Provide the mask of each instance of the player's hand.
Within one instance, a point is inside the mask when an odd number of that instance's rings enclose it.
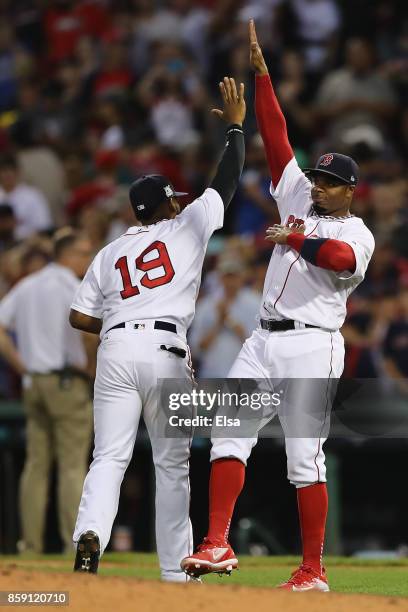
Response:
[[[304,234],[305,228],[304,224],[303,226],[293,228],[277,224],[273,225],[275,226],[270,227],[266,230],[266,234],[265,239],[268,241],[273,242],[277,244],[286,244],[287,238],[290,234],[297,233]]]
[[[228,124],[237,124],[242,125],[245,118],[246,110],[246,105],[244,97],[244,84],[240,82],[239,91],[237,90],[234,78],[224,77],[224,80],[219,85],[223,101],[224,110],[216,109],[212,109],[212,112],[217,115]]]
[[[268,74],[268,69],[265,61],[263,56],[261,48],[258,42],[257,37],[254,20],[252,18],[249,23],[249,30],[250,52],[250,63],[256,74],[260,75],[264,75]]]

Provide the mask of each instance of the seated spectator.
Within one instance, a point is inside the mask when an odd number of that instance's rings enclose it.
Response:
[[[79,2],[72,2],[69,0],[54,0],[44,14],[44,27],[47,41],[48,59],[51,64],[54,65],[72,56],[81,36],[88,35],[99,37],[107,29],[109,22],[109,16],[102,4],[93,0],[87,0]]]
[[[0,25],[0,112],[13,108],[16,102],[18,95],[18,80],[29,75],[32,70],[32,62],[30,57],[15,40],[13,28],[4,19]]]
[[[177,62],[173,69],[169,69],[166,64],[158,63],[148,72],[138,87],[138,97],[145,108],[149,110],[149,118],[156,137],[160,144],[175,150],[180,151],[188,147],[199,143],[200,138],[194,124],[194,111],[193,106],[195,94],[197,93],[196,84],[187,91],[183,73],[186,69],[183,62],[180,66],[181,58],[172,58],[171,62]]]
[[[392,243],[385,242],[383,243],[379,242],[376,247],[369,265],[364,282],[357,290],[359,296],[365,296],[370,299],[374,299],[384,295],[392,294],[396,294],[400,285],[401,272],[398,263],[398,256]]]
[[[20,179],[18,166],[15,157],[8,155],[0,159],[0,203],[6,203],[12,206],[17,222],[15,233],[16,239],[23,239],[37,232],[49,230],[53,225],[48,204],[43,194],[37,189],[21,182]]]
[[[124,146],[124,140],[125,136],[122,124],[123,122],[121,110],[118,100],[112,99],[108,99],[106,100],[102,100],[98,106],[98,118],[101,124],[102,131],[100,139],[100,148],[104,150],[117,150]]]
[[[391,322],[395,316],[396,302],[394,295],[380,296],[375,300],[355,296],[351,301],[347,319],[341,330],[344,338],[346,351],[344,372],[343,376],[347,378],[374,378],[383,376],[383,366],[381,358],[381,348]]]
[[[67,215],[72,218],[76,218],[82,211],[89,207],[98,206],[103,207],[105,202],[113,198],[117,189],[116,173],[118,164],[118,151],[109,150],[107,151],[98,151],[95,156],[95,165],[97,170],[97,174],[93,179],[81,183],[72,190],[66,209]]]
[[[296,143],[296,148],[300,147],[306,151],[309,147],[312,137],[312,129],[314,126],[313,113],[311,109],[311,103],[315,90],[310,79],[306,74],[303,58],[301,54],[294,50],[283,51],[281,63],[281,77],[277,89],[277,93],[282,110],[285,116],[290,141]]]
[[[20,169],[22,181],[27,183],[36,188],[44,195],[49,205],[53,220],[57,224],[62,222],[62,213],[65,184],[65,177],[62,163],[56,152],[52,148],[41,143],[40,139],[35,137],[35,122],[28,119],[22,119],[13,126],[11,133],[14,143],[18,146],[17,157],[18,166]]]
[[[126,46],[121,42],[115,40],[104,45],[102,53],[102,64],[93,82],[93,95],[97,98],[116,96],[121,98],[126,97],[128,89],[132,82],[133,76],[128,64],[127,51]]]
[[[408,288],[404,288],[399,295],[398,303],[399,309],[398,316],[391,324],[386,335],[384,345],[384,365],[386,372],[391,379],[397,379],[399,388],[408,396],[408,382],[404,379],[408,378]]]
[[[151,136],[147,136],[135,143],[131,148],[129,163],[131,170],[136,177],[146,174],[161,174],[168,177],[172,184],[177,186],[177,189],[184,192],[191,193],[190,185],[184,175],[184,168],[182,168],[180,160],[177,155],[172,155],[168,150],[163,147],[159,146],[158,142]]]
[[[346,62],[343,67],[327,75],[323,81],[317,95],[316,101],[318,114],[322,119],[327,121],[329,127],[328,136],[331,144],[341,147],[343,143],[348,141],[348,136],[353,129],[364,127],[381,135],[385,132],[387,122],[392,115],[396,108],[396,97],[388,81],[380,75],[376,68],[374,49],[369,41],[358,38],[352,38],[347,41],[346,48]]]
[[[320,72],[327,64],[330,57],[333,57],[336,46],[336,39],[341,23],[341,18],[337,3],[333,0],[291,0],[290,5],[295,17],[295,23],[296,33],[302,48],[302,54],[305,58],[306,65],[308,72]]]
[[[261,135],[257,134],[251,140],[247,151],[246,164],[246,168],[243,173],[240,187],[236,197],[236,204],[234,211],[236,215],[235,230],[240,234],[256,234],[264,229],[267,224],[279,223],[279,218],[277,212],[270,195],[270,185],[271,181],[269,168],[266,160],[264,147]]]
[[[390,242],[398,252],[403,255],[408,255],[406,236],[408,221],[406,210],[406,193],[407,189],[405,181],[398,180],[390,182],[377,184],[372,188],[370,200],[374,213],[374,217],[371,228],[375,235],[378,242]]]
[[[240,350],[245,339],[249,337],[256,326],[256,317],[259,311],[260,295],[251,289],[244,287],[246,271],[241,260],[235,258],[225,257],[217,264],[222,288],[222,296],[217,292],[208,295],[198,302],[190,337],[190,343],[194,358],[199,361],[199,375],[203,378],[221,378],[226,376]]]
[[[80,213],[77,220],[77,225],[86,236],[90,243],[93,253],[97,253],[101,249],[107,244],[107,239],[110,226],[110,215],[104,210],[95,206],[91,206],[83,209]]]

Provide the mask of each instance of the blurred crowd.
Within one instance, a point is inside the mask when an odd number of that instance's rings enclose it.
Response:
[[[198,373],[204,376],[224,376],[243,342],[253,329],[271,248],[264,240],[264,229],[279,218],[269,194],[269,173],[253,110],[254,79],[248,64],[248,19],[254,18],[273,81],[288,124],[290,139],[301,167],[311,164],[322,151],[335,150],[351,154],[361,166],[361,180],[356,191],[353,212],[363,217],[375,236],[377,247],[365,281],[350,301],[348,318],[343,330],[347,344],[346,376],[408,376],[408,19],[403,0],[114,0],[0,0],[0,296],[4,294],[23,277],[42,268],[51,260],[51,238],[55,229],[68,225],[82,229],[88,236],[95,252],[136,223],[127,198],[129,183],[144,173],[165,173],[179,190],[190,193],[185,203],[201,193],[207,185],[224,140],[224,125],[209,111],[220,104],[217,84],[225,74],[245,83],[248,111],[245,125],[247,156],[240,187],[227,213],[225,227],[210,242],[196,318],[190,338]],[[0,396],[18,396],[18,385],[4,364],[0,369]]]

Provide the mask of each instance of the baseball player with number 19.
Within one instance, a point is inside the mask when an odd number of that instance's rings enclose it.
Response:
[[[362,220],[349,212],[358,175],[358,165],[349,157],[334,152],[321,156],[315,167],[302,172],[297,163],[288,139],[285,120],[274,92],[266,65],[259,46],[253,21],[250,21],[250,62],[256,73],[256,116],[265,147],[271,176],[271,193],[278,207],[282,223],[268,229],[266,239],[275,244],[265,281],[260,316],[260,326],[245,343],[229,374],[230,378],[267,379],[318,379],[329,388],[330,380],[341,377],[344,359],[344,340],[339,330],[345,319],[347,298],[363,279],[374,248],[374,239]],[[328,503],[322,434],[329,420],[328,407],[319,413],[317,437],[296,435],[289,425],[285,414],[279,416],[284,432],[287,458],[288,478],[296,487],[303,548],[303,562],[288,581],[280,586],[290,591],[329,590],[325,571],[322,565],[322,553]],[[228,573],[239,564],[228,541],[229,528],[235,504],[244,484],[246,462],[256,442],[256,438],[216,438],[212,439],[208,535],[195,553],[182,561],[182,569],[195,577],[210,572]],[[290,408],[300,420],[308,408],[302,394],[297,394]]]
[[[237,187],[243,166],[245,154],[242,125],[245,115],[244,85],[237,91],[234,79],[226,78],[220,85],[224,109],[213,109],[228,125],[225,148],[214,178],[202,195],[181,211],[177,196],[186,194],[176,193],[166,177],[153,175],[140,178],[130,187],[130,202],[140,225],[129,228],[125,234],[105,247],[96,255],[73,301],[70,320],[74,327],[94,333],[100,333],[101,341],[98,351],[94,399],[95,446],[92,463],[85,481],[73,538],[77,548],[74,570],[96,573],[100,556],[108,544],[119,501],[120,487],[132,454],[140,417],[142,413],[150,436],[156,477],[156,539],[162,579],[168,581],[185,582],[188,578],[180,568],[181,559],[192,552],[191,525],[189,519],[189,457],[191,438],[166,438],[155,436],[155,426],[161,409],[157,397],[157,380],[167,378],[190,379],[192,375],[189,349],[186,343],[186,332],[193,318],[207,243],[213,232],[222,226],[224,213]]]

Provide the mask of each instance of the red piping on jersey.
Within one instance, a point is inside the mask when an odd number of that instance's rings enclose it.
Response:
[[[317,464],[317,458],[319,454],[321,445],[321,435],[323,431],[326,420],[329,400],[328,394],[330,381],[332,372],[333,348],[333,335],[330,331],[331,346],[330,363],[330,368],[327,387],[326,392],[326,400],[325,413],[323,423],[320,432],[318,440],[318,448],[316,454],[314,458],[314,462],[317,470],[317,482],[320,482],[320,472],[319,468]]]
[[[285,281],[280,294],[275,301],[273,307],[275,309],[277,303],[282,296],[285,289],[288,278],[292,268],[295,263],[299,260],[300,256],[300,253],[297,258],[293,261],[288,270]],[[310,235],[315,231],[318,226],[320,222],[320,219],[315,226],[311,231],[310,233],[306,235],[306,237]]]
[[[310,262],[319,267],[337,272],[348,270],[354,272],[356,268],[356,260],[354,251],[351,246],[343,241],[332,239],[326,239],[324,243],[321,245],[316,254],[316,262]],[[302,255],[302,249],[306,240],[306,236],[299,233],[292,233],[287,238],[287,244]]]
[[[190,473],[190,467],[189,458],[187,460],[187,483],[189,498],[187,513],[187,520],[188,540],[187,544],[188,544],[187,556],[190,555],[190,551],[192,547],[191,537],[189,525],[189,519],[191,507],[191,493],[189,473]],[[191,354],[190,348],[187,343],[188,361],[187,366],[189,370],[192,384],[193,389],[195,385],[194,373]],[[190,428],[189,443],[189,457],[191,452],[191,448],[194,432],[193,426]],[[194,417],[194,413],[192,413],[191,417]],[[186,577],[187,580],[187,574]]]
[[[288,139],[286,122],[273,88],[269,75],[263,75],[255,77],[255,107],[257,122],[264,144],[267,159],[274,188],[278,185],[284,170],[290,160],[294,157],[294,153]]]

